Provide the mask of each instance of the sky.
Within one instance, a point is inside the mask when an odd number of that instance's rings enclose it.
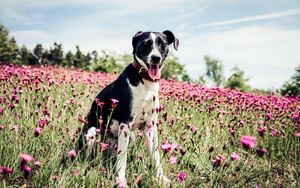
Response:
[[[75,45],[79,45],[84,52],[107,50],[117,54],[132,53],[131,39],[137,31],[158,31],[171,30],[180,41],[179,49],[171,51],[185,66],[190,76],[194,79],[205,73],[204,55],[208,55],[219,60],[223,63],[225,76],[230,76],[232,67],[237,66],[244,70],[246,77],[250,79],[249,84],[253,87],[273,90],[281,87],[285,81],[289,80],[294,73],[296,66],[300,65],[300,0],[294,0],[204,0],[156,0],[146,1],[132,0],[128,1],[114,0],[0,0],[0,22],[8,28],[20,46],[24,44],[32,50],[38,42],[48,48],[55,42],[62,43],[65,51],[71,50],[75,52]]]

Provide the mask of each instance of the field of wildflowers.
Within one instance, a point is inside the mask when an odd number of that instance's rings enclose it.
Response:
[[[225,89],[217,88],[207,88],[194,84],[162,80],[160,94],[161,105],[158,110],[160,115],[158,126],[159,130],[160,150],[165,175],[171,179],[173,187],[300,187],[300,98],[281,97],[274,95],[262,96]],[[83,161],[76,150],[76,141],[80,131],[84,125],[84,118],[88,112],[92,101],[102,88],[115,79],[117,75],[111,75],[93,72],[87,72],[77,69],[56,68],[51,66],[43,67],[36,67],[5,65],[0,65],[0,187],[112,187],[115,183],[115,176],[111,167],[103,165],[101,153],[108,146],[99,140],[99,155],[95,161]],[[135,130],[136,136],[130,144],[128,160],[127,179],[129,187],[157,187],[162,186],[155,178],[155,171],[151,165],[149,155],[142,134]]]

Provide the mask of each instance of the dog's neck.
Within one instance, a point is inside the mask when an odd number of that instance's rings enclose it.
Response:
[[[141,65],[136,61],[134,60],[132,64],[133,68],[138,72],[139,76],[143,77],[142,78],[152,82],[157,82],[160,80],[158,79],[152,79],[149,75],[147,70]]]

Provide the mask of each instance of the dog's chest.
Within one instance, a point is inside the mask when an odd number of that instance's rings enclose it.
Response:
[[[140,126],[138,125],[148,123],[150,122],[153,115],[155,115],[155,109],[158,108],[159,104],[158,92],[159,88],[159,83],[157,82],[152,82],[145,80],[143,85],[141,82],[139,85],[135,87],[131,85],[130,86],[132,94],[131,113],[131,114],[133,118],[133,122],[135,126]]]

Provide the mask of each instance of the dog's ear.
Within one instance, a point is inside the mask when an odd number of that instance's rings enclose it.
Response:
[[[135,53],[137,44],[138,44],[139,37],[141,36],[143,32],[142,31],[138,31],[134,36],[132,39],[133,53],[134,55]]]
[[[179,41],[174,35],[171,31],[168,30],[161,32],[166,35],[167,39],[167,41],[169,45],[173,43],[174,49],[177,50],[178,50],[179,42]]]

